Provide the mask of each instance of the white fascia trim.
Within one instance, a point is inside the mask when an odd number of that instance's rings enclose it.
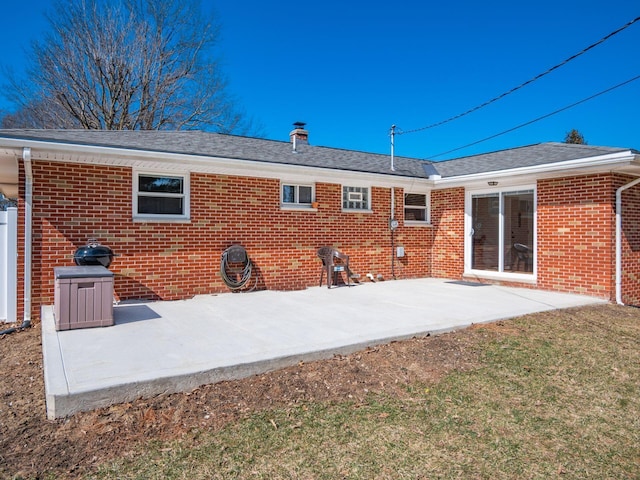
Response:
[[[434,187],[446,187],[467,186],[471,183],[476,182],[498,181],[502,179],[518,177],[518,182],[522,182],[524,176],[537,179],[564,176],[568,174],[577,174],[581,175],[595,173],[608,172],[615,168],[625,167],[640,159],[629,150],[622,152],[555,163],[488,172],[444,178],[434,182]]]
[[[144,169],[168,172],[172,171],[204,173],[278,179],[285,179],[289,181],[334,183],[339,184],[356,181],[382,187],[401,187],[412,186],[417,183],[424,184],[426,189],[434,185],[432,180],[411,177],[306,166],[222,157],[183,154],[110,147],[92,146],[28,140],[1,139],[4,145],[9,146],[13,143],[31,146],[34,160],[42,160],[130,167],[136,169]]]

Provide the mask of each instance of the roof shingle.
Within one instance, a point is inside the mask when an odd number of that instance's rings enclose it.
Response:
[[[136,131],[16,129],[12,130],[0,130],[0,144],[2,138],[18,139],[84,146],[95,146],[134,150],[247,160],[259,162],[284,164],[420,178],[427,178],[434,168],[444,178],[555,163],[625,151],[630,149],[558,143],[544,143],[444,161],[431,162],[405,157],[395,157],[395,171],[391,171],[390,156],[386,155],[303,144],[298,144],[295,153],[291,143],[287,142],[198,131]]]

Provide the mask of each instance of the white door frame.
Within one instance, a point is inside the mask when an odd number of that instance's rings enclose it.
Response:
[[[537,280],[537,188],[535,184],[516,184],[497,187],[474,189],[467,189],[465,193],[465,238],[464,261],[464,275],[472,277],[483,278],[502,281],[512,281],[535,284]],[[524,274],[499,271],[501,272],[473,269],[472,266],[473,231],[472,222],[472,196],[482,194],[498,194],[500,214],[502,217],[503,201],[503,194],[519,190],[532,190],[534,203],[533,222],[533,248],[534,252],[533,270],[532,274]],[[500,235],[503,235],[502,226],[503,221],[501,216],[501,228]],[[504,266],[501,261],[500,266]]]

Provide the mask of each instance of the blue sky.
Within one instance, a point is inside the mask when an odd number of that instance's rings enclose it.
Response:
[[[222,29],[218,48],[230,90],[244,110],[262,125],[266,138],[286,141],[293,121],[306,121],[311,144],[381,153],[389,153],[389,130],[393,123],[402,131],[418,129],[456,115],[501,94],[556,65],[640,15],[638,0],[534,1],[454,1],[444,2],[409,0],[393,2],[371,1],[217,1],[202,2],[207,9],[213,6]],[[640,21],[599,46],[530,85],[478,111],[443,126],[396,136],[395,154],[425,159],[486,138],[547,114],[640,75]],[[590,144],[640,149],[640,79],[588,102],[508,134],[436,158],[443,159],[549,141],[562,141],[567,131],[577,128]],[[23,67],[24,49],[46,29],[44,14],[50,2],[39,0],[23,0],[19,2],[4,2],[0,10],[5,21],[0,32],[3,65],[11,65],[18,73]]]

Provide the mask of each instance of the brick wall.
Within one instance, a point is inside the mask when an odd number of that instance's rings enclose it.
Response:
[[[398,247],[404,247],[404,257],[399,258],[395,258],[395,278],[405,278],[428,277],[432,276],[431,267],[431,255],[434,231],[431,225],[412,225],[404,226],[404,193],[402,189],[395,188],[395,203],[394,216],[399,222],[399,228],[394,232],[393,245],[393,251],[396,252]],[[392,249],[388,248],[384,254],[385,258],[391,259]]]
[[[73,265],[72,257],[75,249],[93,238],[112,248],[117,255],[110,269],[115,273],[115,291],[118,298],[180,299],[199,294],[229,291],[219,275],[221,253],[232,244],[238,243],[245,247],[258,273],[258,288],[281,290],[299,289],[318,284],[321,264],[315,253],[320,246],[331,245],[350,255],[351,269],[365,280],[366,273],[380,274],[388,280],[395,273],[396,278],[424,277],[429,275],[430,228],[400,226],[394,235],[394,245],[405,246],[406,257],[395,260],[392,273],[391,233],[388,227],[390,212],[390,189],[373,187],[371,193],[373,213],[344,213],[341,208],[341,185],[321,183],[316,185],[316,198],[319,203],[318,211],[280,210],[279,180],[191,173],[191,222],[133,222],[132,217],[132,171],[128,168],[34,161],[33,246],[33,316],[37,319],[40,305],[53,304],[53,267]],[[403,219],[402,189],[396,189],[396,217]]]
[[[537,287],[544,289],[563,291],[611,298],[614,292],[614,259],[615,251],[614,238],[615,218],[614,191],[611,175],[603,174],[544,180],[538,181],[537,197],[538,277]]]
[[[640,184],[625,190],[622,194],[622,298],[623,303],[631,305],[640,305]],[[632,181],[635,178],[629,177],[616,176],[614,179],[614,192],[620,187]]]
[[[432,191],[431,196],[432,215],[431,219],[435,230],[431,255],[431,273],[433,277],[461,279],[464,271],[464,215],[465,193],[464,188],[453,188],[455,189],[436,190]]]
[[[221,252],[235,242],[244,246],[254,263],[260,289],[288,290],[317,285],[321,266],[315,252],[320,246],[331,245],[350,255],[352,269],[364,282],[366,273],[381,274],[385,279],[427,277],[462,279],[464,269],[464,188],[434,190],[431,194],[431,226],[404,226],[403,190],[395,188],[395,215],[401,226],[392,234],[388,226],[391,204],[390,188],[373,187],[371,191],[372,213],[345,213],[341,207],[341,184],[317,183],[318,211],[280,210],[279,180],[204,174],[191,174],[191,222],[133,222],[132,217],[132,169],[34,161],[32,317],[38,319],[40,305],[53,304],[53,267],[73,265],[72,254],[91,237],[112,248],[117,255],[111,269],[115,274],[115,288],[118,298],[178,299],[200,294],[229,291],[219,274]],[[537,189],[538,275],[537,288],[570,292],[613,298],[615,291],[615,189],[631,180],[623,176],[593,175],[539,181]],[[624,302],[640,304],[640,185],[624,193]],[[19,245],[24,245],[24,190],[19,203]],[[23,311],[24,280],[19,276],[18,314]],[[405,248],[404,258],[392,257],[398,245]],[[20,250],[18,269],[24,270],[24,253]],[[25,183],[21,164],[20,185]]]
[[[615,296],[615,189],[633,179],[626,177],[601,174],[537,181],[537,288],[598,296],[613,300]],[[431,275],[435,277],[452,278],[461,278],[464,270],[464,189],[436,190],[432,192],[432,219],[435,229],[432,252]],[[623,302],[634,305],[640,305],[640,184],[624,193],[623,252]],[[496,282],[506,285],[532,287],[532,285],[506,281]]]

